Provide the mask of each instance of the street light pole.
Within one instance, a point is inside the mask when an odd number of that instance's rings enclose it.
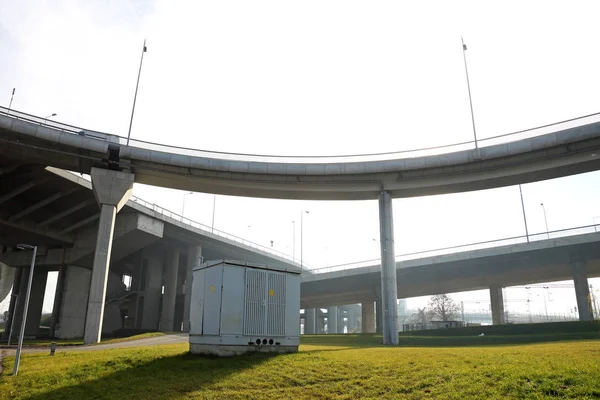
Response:
[[[30,269],[25,301],[23,314],[21,324],[21,329],[19,333],[19,338],[14,365],[13,372],[13,376],[17,376],[19,365],[21,352],[23,341],[27,318],[28,309],[30,298],[32,284],[34,273],[35,264],[35,260],[37,252],[37,246],[33,246],[25,244],[19,244],[17,247],[20,249],[31,249],[33,250]]]
[[[301,270],[303,270],[303,214],[306,213],[308,214],[310,212],[302,210],[301,211],[301,246],[300,244],[301,258],[300,264],[301,266]]]
[[[467,47],[462,37],[461,38],[463,52],[463,56],[467,83],[469,99],[471,114],[473,130],[475,147],[477,150],[478,146],[476,132],[476,128],[475,124],[471,93],[470,86],[466,57],[466,53]]]
[[[146,41],[144,38],[143,50],[142,50],[140,63],[137,80],[136,87],[133,104],[128,133],[127,140],[127,145],[129,145],[130,138],[132,125],[134,114],[139,84],[143,61],[144,53],[147,52]]]
[[[519,183],[520,199],[521,197],[522,210],[525,228],[527,241],[529,244],[528,228],[527,223],[525,210],[524,205],[523,197],[521,185]]]
[[[216,198],[216,194],[214,194],[213,201],[213,211],[212,216],[211,233],[215,232],[214,231],[214,226],[215,214]]]
[[[182,209],[181,213],[182,219],[184,218],[185,202],[187,196],[189,195],[193,195],[195,193],[190,191],[190,192],[184,194],[182,204]]]
[[[295,221],[292,221],[293,227],[293,262],[295,262]]]
[[[547,221],[547,217],[545,207],[543,203],[540,203],[541,206],[543,210],[545,223],[547,235],[548,240],[549,238],[549,231]]]
[[[47,121],[47,119],[52,117],[57,116],[57,113],[53,113],[50,115],[45,117],[43,123],[43,125],[45,125]]]
[[[13,88],[12,91],[11,98],[9,103],[8,112],[6,113],[10,114],[10,112],[14,96],[15,92],[15,89],[17,88]]]

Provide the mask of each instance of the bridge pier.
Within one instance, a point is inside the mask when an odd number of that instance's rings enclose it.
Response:
[[[493,325],[499,325],[506,323],[505,318],[504,301],[503,296],[502,287],[498,285],[491,285],[489,289],[490,294],[492,317],[492,321]]]
[[[13,314],[16,320],[16,313],[18,313],[18,301],[21,284],[23,273],[23,268],[17,268],[14,276],[11,297],[9,304],[9,313],[7,317],[7,321],[5,323],[5,330],[2,336],[2,340],[8,340],[9,335],[12,328]]]
[[[142,253],[142,279],[141,284],[143,288],[142,307],[141,329],[158,330],[159,326],[159,315],[161,298],[162,282],[162,258],[160,253],[144,249]]]
[[[84,344],[91,344],[99,342],[101,338],[107,284],[116,215],[130,197],[134,181],[134,174],[124,172],[92,168],[91,173],[92,188],[97,201],[101,208],[94,257],[84,335]]]
[[[183,328],[183,332],[189,332],[190,326],[190,315],[191,297],[193,273],[193,269],[197,266],[201,265],[202,261],[202,246],[192,246],[188,248],[187,259],[187,265],[184,298]]]
[[[584,263],[580,261],[576,261],[571,264],[571,268],[573,276],[574,285],[576,294],[577,306],[580,321],[591,321],[594,319],[591,301],[587,276]]]
[[[175,247],[171,247],[167,253],[167,257],[164,269],[164,281],[165,281],[162,307],[161,326],[161,330],[165,332],[170,332],[175,330],[174,325],[177,288],[177,282],[179,266],[180,250]]]
[[[327,313],[327,334],[337,334],[338,332],[338,308],[339,307],[335,306],[333,307],[329,307]]]
[[[368,301],[361,303],[361,315],[362,319],[361,324],[361,333],[375,333],[375,321],[374,302]]]
[[[316,332],[317,316],[317,312],[315,308],[311,308],[309,309],[305,309],[305,315],[304,334],[315,334]]]
[[[379,196],[380,246],[381,244],[381,296],[383,344],[394,345],[398,345],[398,331],[397,327],[398,323],[397,302],[397,286],[394,239],[392,198],[389,192],[382,191]]]

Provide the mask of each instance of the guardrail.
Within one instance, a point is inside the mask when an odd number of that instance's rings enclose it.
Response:
[[[296,264],[296,260],[291,256],[268,247],[256,243],[218,229],[214,229],[207,225],[198,222],[178,214],[165,208],[150,202],[144,200],[136,196],[131,196],[131,201],[141,205],[151,210],[195,228],[201,230],[206,233],[213,234],[233,241],[237,243],[269,253],[290,261]],[[310,268],[310,265],[303,263],[305,268]]]
[[[457,253],[523,243],[554,239],[582,234],[598,232],[600,229],[600,224],[589,225],[571,228],[520,236],[492,240],[467,244],[409,253],[397,255],[395,257],[396,262]],[[362,261],[336,265],[320,268],[310,270],[311,273],[316,274],[332,272],[371,266],[380,266],[380,259],[371,259]]]
[[[203,157],[224,160],[288,163],[331,163],[391,160],[401,158],[409,158],[442,154],[464,150],[473,149],[475,145],[474,141],[469,141],[425,148],[401,150],[396,151],[364,154],[310,156],[312,155],[281,155],[234,153],[188,148],[164,144],[155,143],[132,138],[129,140],[130,146],[151,150],[174,153],[183,155]],[[600,122],[600,112],[595,113],[540,126],[481,139],[477,141],[479,148],[501,144],[543,135]],[[0,114],[52,128],[64,132],[76,134],[81,131],[90,131],[86,129],[62,123],[14,110],[10,110],[0,106]],[[125,145],[128,140],[121,136],[103,133],[105,135],[118,138],[119,143]]]

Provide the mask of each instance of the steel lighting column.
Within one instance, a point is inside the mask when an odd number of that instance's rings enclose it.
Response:
[[[215,232],[214,231],[214,224],[215,214],[216,198],[216,194],[214,194],[213,201],[213,209],[212,218],[211,233]]]
[[[524,205],[523,197],[521,185],[519,183],[520,199],[521,197],[522,210],[524,221],[525,228],[527,241],[529,244],[528,228],[527,223],[525,210]]]
[[[56,113],[52,113],[51,115],[45,117],[44,120],[43,125],[45,125],[47,121],[48,118],[51,118],[57,116],[57,114]]]
[[[146,40],[144,38],[143,50],[142,50],[140,63],[135,92],[134,97],[132,112],[130,120],[130,124],[128,134],[127,141],[127,145],[129,145],[130,138],[132,125],[134,114],[138,90],[140,78],[142,66],[144,54],[147,50],[146,44]]]
[[[547,221],[547,219],[545,207],[543,203],[540,203],[541,206],[543,210],[545,223],[547,235],[548,240],[549,238],[549,231]]]
[[[32,249],[33,251],[29,275],[27,291],[26,292],[26,296],[21,324],[21,329],[19,335],[18,347],[17,348],[13,371],[13,376],[17,376],[18,372],[20,358],[23,341],[27,318],[28,309],[32,284],[34,273],[35,264],[35,260],[37,252],[37,246],[33,246],[25,244],[21,244],[16,247],[23,249]]]
[[[301,243],[300,247],[301,257],[300,263],[301,265],[301,270],[303,270],[303,214],[305,213],[309,214],[309,212],[307,211],[301,210]]]
[[[10,112],[14,96],[15,92],[15,89],[17,88],[13,88],[10,101],[9,103],[8,112],[6,113],[10,114]]]
[[[182,209],[181,213],[182,219],[182,221],[184,217],[185,203],[186,198],[188,195],[192,195],[195,193],[190,191],[190,192],[184,194],[183,197],[182,205]]]
[[[473,109],[471,92],[470,88],[470,84],[467,65],[466,57],[466,53],[467,47],[462,37],[461,38],[462,45],[463,51],[463,55],[466,77],[468,90],[469,98],[473,129],[474,139],[476,150],[478,147],[476,132],[476,129]]]
[[[292,221],[293,227],[293,262],[295,262],[295,221]]]

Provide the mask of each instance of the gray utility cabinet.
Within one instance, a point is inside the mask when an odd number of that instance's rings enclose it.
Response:
[[[190,314],[190,351],[195,354],[235,355],[251,351],[274,352],[291,352],[298,350],[300,330],[300,269],[286,269],[239,261],[218,260],[205,263],[194,269],[193,274]]]

